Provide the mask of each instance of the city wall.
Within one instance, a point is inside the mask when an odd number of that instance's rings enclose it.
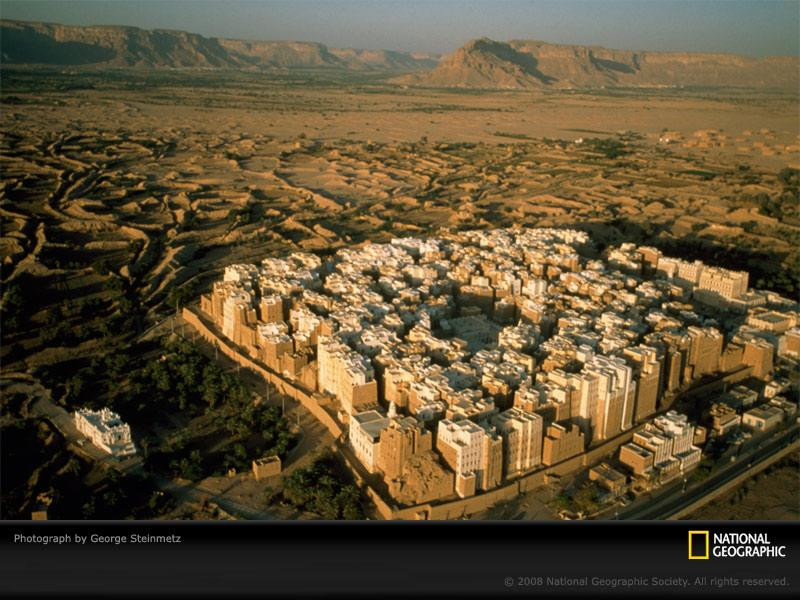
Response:
[[[471,497],[435,504],[427,503],[405,508],[392,508],[382,501],[375,501],[373,495],[378,496],[369,488],[368,494],[375,503],[381,516],[386,519],[412,520],[425,519],[439,520],[459,518],[479,513],[489,509],[496,503],[513,499],[520,494],[528,492],[546,484],[549,478],[563,476],[585,467],[589,466],[615,452],[618,447],[632,439],[635,432],[641,429],[643,424],[622,433],[615,437],[584,453],[523,476],[491,491]]]
[[[362,471],[363,467],[339,445],[340,454],[353,472],[359,485],[374,504],[379,515],[385,520],[441,520],[461,518],[483,512],[499,502],[509,500],[546,484],[549,478],[563,476],[582,468],[590,466],[615,452],[619,447],[632,439],[635,432],[643,428],[643,424],[624,432],[584,453],[520,477],[502,486],[478,495],[434,504],[428,503],[402,508],[390,505],[368,483]],[[343,428],[310,394],[292,382],[260,365],[241,353],[203,322],[203,318],[188,308],[184,308],[182,313],[184,320],[192,326],[206,339],[239,365],[252,370],[274,385],[278,391],[298,401],[329,430],[337,441],[342,436]],[[707,393],[729,383],[735,382],[749,375],[751,369],[747,367],[694,390],[694,394]]]
[[[734,371],[714,378],[713,380],[698,386],[689,389],[681,394],[685,399],[692,399],[697,397],[708,396],[724,392],[730,384],[737,383],[751,376],[753,371],[753,366],[741,366]]]
[[[222,337],[217,335],[205,324],[200,316],[188,308],[184,308],[182,312],[183,319],[198,331],[202,337],[219,348],[219,350],[240,366],[249,369],[258,374],[273,385],[281,393],[298,401],[319,421],[331,432],[336,440],[344,433],[340,424],[308,393],[290,381],[260,365],[241,353],[226,342]]]
[[[587,452],[518,478],[505,485],[475,496],[434,504],[428,503],[402,508],[390,505],[366,481],[360,464],[345,452],[340,452],[366,494],[375,505],[378,513],[385,520],[442,520],[460,518],[485,511],[498,502],[510,500],[547,483],[548,477],[565,475],[591,464],[612,453],[621,445],[629,441],[640,426],[627,431]],[[183,308],[182,315],[185,321],[194,328],[207,340],[240,366],[250,369],[274,385],[278,391],[298,401],[331,432],[335,439],[339,439],[343,432],[342,426],[307,392],[292,382],[262,366],[244,355],[211,329],[198,314],[188,308]]]
[[[366,494],[374,504],[379,515],[385,520],[453,519],[484,511],[499,501],[512,499],[520,493],[544,484],[546,473],[567,473],[580,467],[583,463],[584,455],[578,456],[510,483],[480,495],[434,505],[425,504],[404,508],[389,505],[366,481],[360,464],[346,452],[340,452]],[[237,350],[207,325],[200,315],[188,308],[183,308],[181,317],[203,337],[241,367],[250,369],[274,385],[278,391],[298,401],[331,432],[335,439],[339,439],[343,432],[342,426],[308,393],[290,381],[260,365]]]

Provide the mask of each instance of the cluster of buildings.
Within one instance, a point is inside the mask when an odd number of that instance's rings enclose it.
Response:
[[[87,437],[94,445],[115,457],[126,457],[136,453],[136,449],[131,437],[130,427],[120,419],[119,415],[106,407],[98,411],[94,411],[90,409],[78,409],[74,414],[74,420],[77,430]]]
[[[658,481],[665,481],[679,474],[685,473],[701,461],[701,449],[694,444],[705,440],[705,429],[696,427],[688,421],[687,417],[671,410],[666,413],[651,420],[640,430],[634,433],[632,441],[621,446],[618,459],[631,470],[635,476],[643,476]]]
[[[708,411],[708,423],[713,435],[722,438],[742,428],[755,432],[764,432],[774,428],[785,422],[795,418],[797,414],[797,402],[790,401],[784,396],[774,394],[774,387],[768,384],[765,388],[763,397],[759,403],[759,394],[752,390],[743,386],[735,386],[713,403]],[[787,389],[780,389],[785,393]],[[774,380],[771,384],[778,383]]]
[[[336,399],[339,419],[349,426],[349,442],[354,454],[368,472],[381,476],[391,494],[407,503],[457,495],[463,497],[495,487],[510,478],[569,459],[646,422],[626,452],[639,470],[667,474],[692,467],[699,459],[692,426],[673,412],[653,419],[672,394],[707,376],[734,372],[770,381],[776,357],[798,355],[798,304],[774,294],[749,290],[747,274],[665,257],[657,249],[626,244],[610,250],[605,260],[589,257],[589,234],[575,230],[516,228],[452,233],[429,239],[406,238],[340,250],[329,259],[303,253],[265,260],[259,265],[230,265],[209,295],[201,297],[201,310],[232,341],[267,366],[311,390]]]

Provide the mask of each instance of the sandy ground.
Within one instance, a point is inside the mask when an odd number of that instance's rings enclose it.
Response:
[[[602,243],[618,243],[653,228],[674,239],[694,234],[736,248],[769,252],[778,270],[798,259],[799,223],[760,214],[754,194],[780,195],[779,170],[800,163],[798,98],[743,93],[608,92],[602,93],[457,92],[407,89],[382,84],[250,79],[181,75],[150,81],[117,75],[81,87],[81,78],[65,73],[57,86],[45,76],[3,81],[0,116],[0,266],[2,284],[32,280],[40,306],[28,330],[3,339],[3,354],[16,347],[15,361],[4,361],[4,368],[20,370],[99,352],[95,342],[67,348],[42,346],[36,330],[50,311],[68,301],[115,297],[105,287],[120,277],[155,318],[171,290],[185,285],[204,291],[225,265],[298,250],[329,252],[349,244],[407,235],[436,233],[442,227],[582,224]],[[495,518],[548,518],[546,506],[534,498]],[[604,156],[590,139],[614,136],[625,131],[621,156]],[[241,481],[232,492],[251,503],[264,491]]]
[[[283,94],[266,86],[261,94],[245,95],[245,90],[161,88],[140,92],[92,90],[19,94],[2,110],[2,240],[3,280],[10,281],[25,272],[42,277],[83,278],[83,288],[103,280],[85,268],[104,258],[124,277],[137,276],[146,300],[156,303],[174,286],[231,261],[288,248],[323,249],[365,239],[448,226],[496,226],[519,222],[542,225],[618,218],[665,227],[676,236],[691,233],[790,254],[800,228],[760,214],[742,198],[749,194],[781,192],[774,176],[780,168],[799,162],[797,105],[785,99],[727,99],[589,96],[574,94],[487,93],[471,94],[376,88],[373,92],[298,86]],[[638,134],[623,158],[606,159],[579,141],[625,130]],[[737,170],[744,163],[753,171]]]

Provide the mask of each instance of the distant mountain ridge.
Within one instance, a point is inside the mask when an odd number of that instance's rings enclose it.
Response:
[[[497,41],[486,38],[471,41],[453,53],[442,58],[432,54],[331,47],[315,42],[241,40],[209,37],[178,30],[148,30],[125,26],[71,26],[49,23],[0,20],[0,56],[3,64],[92,65],[112,67],[233,69],[254,70],[312,68],[385,71],[397,73],[396,83],[426,87],[527,90],[576,88],[705,86],[797,90],[800,86],[800,59],[796,57],[753,58],[730,54],[661,52],[618,50],[592,46],[562,45],[530,40]]]
[[[430,71],[398,78],[397,82],[427,87],[517,89],[629,87],[704,86],[797,89],[800,84],[800,59],[796,57],[771,57],[759,59],[730,54],[660,52],[616,50],[599,47],[555,44],[529,40],[514,40],[505,43],[483,38],[471,41],[455,52],[442,58],[438,65]]]
[[[351,69],[376,69],[394,71],[410,71],[433,68],[437,63],[438,55],[377,50],[329,48],[320,43],[288,41],[255,41],[213,38],[178,30],[148,30],[125,26],[71,26],[49,23],[0,20],[0,55],[4,64],[91,65],[116,67],[169,68],[256,69],[328,68]]]

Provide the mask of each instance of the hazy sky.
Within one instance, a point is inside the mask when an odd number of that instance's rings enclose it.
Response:
[[[484,36],[499,40],[538,39],[552,42],[597,45],[625,49],[727,52],[759,56],[800,54],[800,0],[779,1],[767,0],[559,0],[233,0],[116,0],[96,1],[74,0],[0,0],[0,14],[3,18],[57,22],[67,24],[113,24],[185,30],[209,36],[255,39],[286,39],[322,42],[330,46],[449,52],[471,39]]]

